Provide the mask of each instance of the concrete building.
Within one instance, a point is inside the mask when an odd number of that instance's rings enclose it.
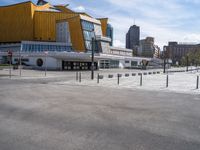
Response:
[[[200,44],[188,43],[182,43],[174,42],[170,42],[169,41],[168,46],[164,46],[164,52],[165,56],[163,57],[170,59],[171,59],[173,64],[179,64],[181,63],[181,59],[185,56],[190,52],[200,51]]]
[[[160,48],[156,45],[154,43],[154,38],[152,37],[147,37],[146,39],[140,40],[140,45],[138,51],[138,55],[141,56],[145,57],[158,58],[160,57]]]
[[[139,46],[140,42],[140,27],[135,25],[134,25],[130,27],[128,33],[126,35],[126,48],[131,49],[132,49],[134,54],[137,55],[137,50]]]

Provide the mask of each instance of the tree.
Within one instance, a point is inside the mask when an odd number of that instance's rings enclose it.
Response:
[[[189,63],[188,61],[189,65],[190,65],[190,64],[198,66],[196,65],[200,65],[200,50],[196,49],[198,50],[192,51],[188,53],[187,54],[186,56],[182,57],[181,61],[181,65],[185,65],[186,67],[187,63],[187,56],[188,58]]]

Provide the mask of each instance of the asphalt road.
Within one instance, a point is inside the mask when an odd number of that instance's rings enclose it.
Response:
[[[191,95],[161,92],[144,91],[138,90],[106,88],[107,87],[95,87],[76,85],[58,85],[55,81],[57,80],[53,78],[44,80],[44,79],[9,80],[0,78],[0,150],[200,150],[200,95]]]

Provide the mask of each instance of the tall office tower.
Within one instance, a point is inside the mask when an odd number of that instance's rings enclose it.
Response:
[[[140,40],[140,45],[138,51],[138,55],[143,57],[158,58],[160,57],[160,48],[156,45],[154,43],[154,38],[152,37],[147,37],[144,39]]]
[[[139,48],[140,38],[140,27],[135,25],[134,25],[130,27],[128,33],[126,35],[126,48],[135,50],[137,51],[138,46]]]

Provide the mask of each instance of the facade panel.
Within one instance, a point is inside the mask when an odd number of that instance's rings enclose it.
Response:
[[[23,40],[33,40],[33,23],[31,7],[31,2],[24,2],[26,3],[22,3],[14,5],[2,7],[0,7],[0,42],[17,42]]]

